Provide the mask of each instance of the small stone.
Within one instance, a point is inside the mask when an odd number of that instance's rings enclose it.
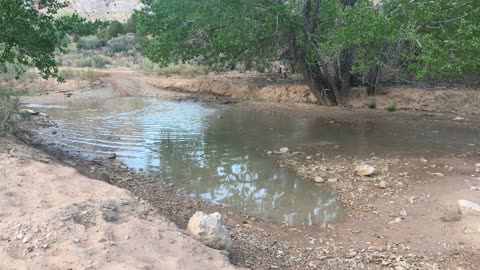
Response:
[[[400,215],[405,217],[406,215],[407,217],[407,213],[405,209],[403,209],[400,211]]]
[[[402,219],[401,217],[398,217],[393,220],[388,222],[389,225],[399,223],[403,220]]]
[[[312,158],[312,156],[306,156],[307,161],[308,160],[311,160]]]
[[[129,168],[125,165],[122,165],[118,167],[121,169],[125,169],[124,170]]]
[[[80,239],[76,238],[75,238],[71,241],[74,241],[72,242],[78,244],[80,241]]]
[[[427,163],[429,161],[427,160],[426,159],[422,157],[421,159],[420,157],[420,161],[423,163]]]
[[[384,189],[387,187],[387,184],[383,179],[378,185],[379,188]]]
[[[322,177],[318,176],[317,175],[314,179],[315,183],[323,183],[324,181],[324,179]]]
[[[359,176],[370,176],[376,173],[376,169],[373,167],[369,165],[360,165],[355,168],[355,174]]]
[[[116,153],[112,153],[108,155],[108,159],[116,159],[117,157]]]
[[[26,243],[30,242],[33,238],[33,235],[30,235],[26,236],[24,239],[23,237],[22,243]]]
[[[268,156],[269,155],[272,155],[274,153],[271,151],[267,151]]]
[[[442,216],[440,219],[444,222],[457,222],[461,220],[462,218],[462,216],[458,214],[454,213],[456,214],[445,215],[447,216]]]
[[[480,168],[480,163],[476,163],[478,164],[475,164],[475,167]]]
[[[476,216],[480,216],[480,205],[467,200],[459,200],[457,203],[458,209],[458,213],[463,216],[471,215]]]
[[[465,120],[465,118],[458,116],[457,116],[452,120],[456,121],[460,121]]]
[[[444,174],[439,172],[436,172],[432,173],[432,175],[440,177],[443,177],[444,175]]]
[[[118,160],[114,159],[116,160],[113,160],[111,164],[114,166],[121,166],[122,164],[122,162]]]
[[[279,151],[281,154],[285,154],[289,152],[289,148],[285,147],[281,148],[280,147]]]
[[[18,240],[22,240],[24,237],[22,233],[18,233],[16,236],[17,241]]]
[[[328,181],[328,183],[337,183],[338,182],[338,178],[329,178]]]
[[[477,225],[472,224],[465,226],[464,232],[465,234],[469,234],[480,233],[480,224],[475,224]]]

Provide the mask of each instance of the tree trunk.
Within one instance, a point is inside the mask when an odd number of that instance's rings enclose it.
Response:
[[[368,75],[367,90],[367,94],[370,96],[376,95],[380,87],[380,82],[382,70],[382,67],[379,65],[374,66],[376,67],[371,68]]]

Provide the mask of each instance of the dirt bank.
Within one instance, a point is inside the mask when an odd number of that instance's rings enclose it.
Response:
[[[31,147],[9,142],[1,139],[0,168],[1,177],[0,188],[0,269],[235,269],[219,251],[211,249],[192,239],[163,217],[145,201],[134,197],[126,190],[80,175],[75,169],[59,164]]]
[[[199,76],[192,78],[187,78],[179,76],[163,76],[151,82],[156,86],[163,89],[175,90],[183,92],[208,94],[244,100],[251,100],[282,103],[298,103],[315,104],[315,98],[306,85],[299,80],[269,79],[264,75],[253,73],[241,73],[233,72],[228,74]],[[467,88],[454,88],[432,89],[409,86],[385,86],[381,94],[374,97],[367,96],[364,89],[353,89],[352,97],[344,107],[366,109],[370,103],[374,102],[378,110],[385,110],[388,106],[395,105],[397,110],[450,113],[465,115],[480,115],[480,90]]]

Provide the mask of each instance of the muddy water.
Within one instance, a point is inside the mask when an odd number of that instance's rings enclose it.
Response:
[[[52,135],[49,141],[61,144],[66,149],[86,155],[107,155],[113,152],[131,168],[140,168],[174,182],[190,196],[228,205],[239,210],[277,222],[284,222],[288,224],[325,224],[342,215],[342,208],[332,190],[325,185],[319,186],[299,178],[288,170],[276,166],[275,157],[267,156],[266,151],[286,146],[295,151],[302,151],[313,154],[319,151],[355,155],[378,153],[394,153],[440,151],[449,151],[468,148],[468,144],[479,144],[476,134],[462,133],[417,127],[400,126],[388,120],[357,126],[333,122],[323,119],[300,119],[276,113],[263,113],[234,110],[218,105],[209,105],[193,102],[176,102],[142,98],[119,98],[100,102],[76,103],[55,106],[36,104],[29,105],[49,114],[58,124],[64,136]]]

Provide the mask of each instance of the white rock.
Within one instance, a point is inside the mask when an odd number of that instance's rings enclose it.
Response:
[[[281,148],[279,150],[280,153],[285,154],[289,152],[289,148],[285,147]]]
[[[33,235],[27,235],[24,239],[23,237],[22,243],[27,243],[31,241],[33,237]]]
[[[230,235],[227,229],[223,223],[222,217],[220,213],[216,212],[212,214],[208,215],[203,212],[199,211],[194,214],[190,219],[187,226],[187,231],[190,236],[206,245],[212,248],[222,250],[227,250],[231,248],[232,242]]]
[[[315,183],[323,183],[324,181],[324,179],[322,177],[318,176],[317,175],[314,179]]]
[[[385,189],[387,186],[387,184],[383,179],[378,185],[379,188]]]
[[[469,225],[467,225],[464,230],[464,233],[467,234],[480,233],[480,224],[475,224],[477,225],[471,224]]]
[[[24,237],[22,233],[18,233],[16,236],[17,241],[18,240],[22,240]]]
[[[331,178],[327,180],[329,181],[327,182],[332,183],[337,183],[338,182],[338,178]]]
[[[407,213],[405,209],[403,209],[400,211],[400,215],[405,217],[406,215],[407,217]]]
[[[458,116],[457,116],[452,120],[457,121],[465,120],[465,118]]]
[[[476,163],[478,164],[475,164],[475,167],[480,168],[480,163]]]
[[[376,173],[376,169],[374,167],[367,165],[360,165],[355,168],[355,174],[361,176],[368,176],[372,175]]]
[[[471,215],[476,216],[480,216],[480,205],[467,200],[459,200],[457,203],[458,209],[458,213],[463,216]]]

